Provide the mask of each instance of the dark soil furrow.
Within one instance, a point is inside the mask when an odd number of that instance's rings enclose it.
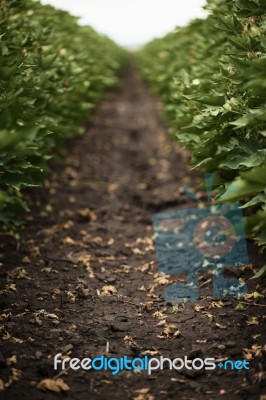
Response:
[[[165,400],[170,399],[192,400],[225,398],[230,400],[247,399],[259,399],[263,389],[265,375],[263,375],[264,307],[245,304],[244,311],[235,310],[238,300],[215,301],[208,296],[211,292],[211,284],[205,284],[211,275],[201,275],[202,298],[199,302],[174,305],[163,301],[163,290],[173,277],[165,278],[158,272],[152,238],[152,212],[197,206],[182,194],[183,184],[196,188],[200,179],[187,168],[189,156],[168,139],[159,102],[148,94],[147,89],[131,69],[122,77],[120,87],[106,96],[90,122],[86,134],[70,141],[63,153],[67,163],[63,165],[52,163],[50,179],[46,182],[46,190],[34,190],[29,194],[32,204],[32,217],[20,232],[21,240],[18,247],[14,239],[3,236],[1,276],[5,282],[0,300],[3,311],[1,317],[1,330],[3,338],[0,371],[3,382],[11,385],[0,393],[0,398],[7,400],[48,400],[65,398],[74,400],[105,399]],[[65,393],[45,392],[35,387],[42,379],[55,377],[56,373],[53,369],[53,356],[59,352],[77,358],[107,355],[111,357],[142,357],[146,354],[168,357],[208,357],[240,359],[250,358],[251,371],[158,371],[149,376],[146,371],[124,371],[114,376],[108,371],[69,371],[60,377],[70,386],[70,391]],[[257,253],[256,247],[250,242],[250,255],[253,266],[259,267],[263,261]],[[249,286],[249,292],[261,292],[261,286],[253,281]],[[252,276],[252,269],[248,266],[241,272],[244,277]],[[262,303],[261,298],[246,301]]]

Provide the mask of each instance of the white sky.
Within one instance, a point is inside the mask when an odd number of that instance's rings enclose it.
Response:
[[[125,46],[135,46],[140,45],[156,37],[162,36],[172,30],[177,26],[184,26],[191,20],[195,18],[204,18],[206,14],[202,7],[206,1],[202,0],[106,0],[40,0],[44,4],[51,4],[58,8],[68,10],[71,14],[81,17],[80,23],[90,25],[99,32],[106,34],[118,43]]]

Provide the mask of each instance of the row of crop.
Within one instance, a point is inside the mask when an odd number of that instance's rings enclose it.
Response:
[[[92,110],[101,98],[105,90],[116,84],[118,75],[124,60],[124,52],[109,39],[96,33],[92,28],[78,25],[76,18],[65,12],[32,0],[2,0],[0,8],[0,221],[14,224],[19,223],[21,214],[28,208],[21,196],[21,188],[39,185],[48,169],[47,161],[51,156],[52,149],[68,137],[83,131],[82,124]]]
[[[163,38],[152,41],[141,50],[137,57],[139,68],[144,78],[155,93],[159,94],[163,101],[172,136],[182,143],[193,154],[191,163],[204,171],[215,174],[216,200],[224,202],[241,201],[249,216],[246,221],[248,230],[254,233],[263,249],[266,248],[266,0],[209,0],[206,7],[209,11],[209,16],[204,20],[195,20],[189,26],[177,29]]]

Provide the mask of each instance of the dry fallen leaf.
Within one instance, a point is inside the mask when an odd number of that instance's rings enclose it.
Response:
[[[202,344],[207,343],[207,339],[197,339],[196,342],[200,344]]]
[[[243,354],[244,358],[248,360],[250,360],[254,357],[262,357],[263,353],[263,351],[266,351],[266,344],[265,346],[255,345],[257,344],[253,345],[252,345],[251,349],[245,348],[244,347]]]
[[[141,306],[143,306],[143,309],[149,311],[151,311],[153,308],[153,302],[151,301],[147,301],[149,302],[141,303]]]
[[[103,241],[102,237],[98,236],[94,237],[90,234],[86,234],[85,236],[84,234],[82,241],[85,243],[87,243],[91,245],[100,245]]]
[[[131,249],[133,254],[140,255],[145,255],[145,252],[144,252],[140,249],[136,247]]]
[[[166,323],[166,320],[160,320],[156,325],[156,326],[160,326],[158,327],[166,325],[167,321]]]
[[[22,376],[22,372],[19,370],[15,368],[11,368],[11,375],[9,377],[7,382],[5,383],[1,378],[0,383],[0,390],[3,390],[11,386],[13,382],[14,382],[18,381],[21,377]]]
[[[152,269],[154,265],[154,261],[150,262],[148,262],[137,268],[140,272],[147,272]]]
[[[151,390],[148,388],[142,388],[144,389],[139,389],[135,391],[136,393],[141,394],[146,394]]]
[[[246,321],[247,325],[258,325],[259,323],[258,319],[256,318],[258,317],[251,317],[250,319]]]
[[[122,266],[113,269],[113,273],[115,273],[128,274],[133,268],[132,266],[124,264],[120,265]],[[97,260],[101,263],[104,262],[106,262],[100,259]]]
[[[51,267],[44,267],[46,268],[42,268],[41,271],[42,272],[49,273],[53,273],[51,272],[55,273],[58,273],[57,270],[56,270]]]
[[[220,308],[224,307],[224,303],[220,300],[218,301],[213,301],[211,304],[212,308]]]
[[[66,222],[62,224],[62,228],[65,230],[67,230],[73,227],[74,225],[74,221],[70,220],[66,221]]]
[[[95,277],[91,264],[92,256],[89,254],[83,253],[77,256],[79,257],[76,258],[79,263],[80,263],[85,267],[88,274],[89,278],[93,278]]]
[[[68,200],[70,204],[75,204],[76,202],[76,198],[74,196],[70,196],[69,195]]]
[[[161,354],[156,350],[148,350],[141,352],[141,355],[148,355],[152,357],[156,355]]]
[[[204,312],[203,310],[202,315],[208,317],[210,321],[212,321],[214,317],[212,314],[205,311]]]
[[[245,359],[249,361],[252,360],[253,356],[254,355],[247,350],[249,349],[244,349],[243,354],[245,358]]]
[[[167,316],[161,312],[159,311],[157,311],[153,313],[152,316],[157,319],[163,319],[167,318]]]
[[[146,188],[148,187],[147,183],[146,183],[142,182],[144,183],[139,183],[136,185],[137,189],[142,190],[148,189]]]
[[[16,344],[21,343],[23,343],[23,340],[12,336],[9,332],[8,333],[2,324],[0,327],[0,332],[1,332],[3,336],[2,337],[3,341],[8,341]]]
[[[254,374],[254,382],[263,382],[261,381],[265,382],[266,376],[266,372],[264,371],[259,371],[259,372]],[[266,396],[265,399],[266,400]]]
[[[151,237],[146,237],[142,238],[137,238],[136,243],[137,244],[143,244],[144,246],[144,250],[146,253],[149,252],[153,252],[155,250],[153,242],[153,238]]]
[[[133,397],[133,400],[155,400],[155,397],[153,395],[149,394],[150,390],[149,388],[142,388],[144,389],[139,389],[135,391],[136,395],[136,396]]]
[[[22,256],[21,262],[24,264],[30,264],[31,262],[30,258],[28,256],[24,256],[23,258]]]
[[[42,390],[45,391],[47,390],[58,393],[62,391],[64,391],[65,392],[70,390],[70,388],[61,378],[55,379],[46,378],[48,379],[44,379],[37,384],[37,388]]]
[[[256,291],[255,291],[252,293],[247,294],[246,298],[249,299],[256,299],[254,300],[261,298],[265,297],[264,296],[258,292]]]
[[[60,242],[62,245],[66,246],[70,245],[71,246],[76,244],[76,243],[71,237],[67,236],[67,237],[61,239]]]
[[[89,221],[93,221],[93,222],[97,220],[97,216],[93,211],[88,208],[84,208],[86,209],[79,209],[77,213],[80,217],[85,218]]]
[[[114,182],[112,184],[111,182],[108,186],[107,190],[109,194],[113,194],[119,187],[119,184]]]
[[[112,295],[117,293],[117,289],[114,286],[110,285],[106,285],[102,287],[101,290],[98,290],[98,295],[101,296],[105,296]]]
[[[7,366],[8,365],[9,365],[17,363],[17,357],[15,354],[10,357],[6,359]]]
[[[2,295],[10,291],[16,292],[14,291],[18,290],[16,288],[16,284],[12,283],[8,284],[5,287],[5,288],[0,291],[0,295]]]
[[[215,324],[218,328],[223,329],[227,329],[227,327],[218,323]]]
[[[132,337],[127,335],[123,338],[123,342],[127,345],[131,345],[134,341]]]
[[[198,304],[197,303],[194,307],[194,310],[197,312],[199,312],[205,308],[205,307]]]
[[[115,242],[114,238],[110,238],[107,243],[108,246],[112,246]]]
[[[158,338],[162,339],[171,338],[175,338],[181,336],[181,334],[178,328],[175,324],[171,324],[167,325],[161,334],[157,336]]]
[[[70,291],[66,291],[66,295],[72,304],[73,303],[76,301],[76,296]]]
[[[169,284],[174,282],[174,281],[169,279],[170,276],[165,274],[158,273],[154,275],[155,279],[154,279],[156,283],[160,285],[164,285]]]
[[[27,272],[24,268],[20,267],[18,267],[14,269],[8,273],[8,276],[11,277],[18,279],[25,279],[23,278],[29,279],[28,276]]]
[[[128,346],[131,348],[137,348],[139,347],[137,343],[135,341],[131,336],[126,335],[123,339],[123,342]]]

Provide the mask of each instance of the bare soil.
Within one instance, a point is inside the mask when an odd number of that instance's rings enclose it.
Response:
[[[200,193],[198,176],[188,168],[189,155],[169,140],[159,101],[151,96],[134,71],[130,70],[122,77],[120,87],[108,94],[95,112],[84,135],[71,140],[62,154],[65,158],[64,164],[53,161],[45,189],[32,190],[29,195],[33,210],[24,228],[19,230],[20,240],[5,235],[1,236],[2,265],[0,270],[3,287],[0,299],[2,311],[0,324],[2,340],[0,362],[1,386],[0,400],[49,400],[66,398],[70,400],[105,399],[165,400],[169,399],[194,400],[204,399],[259,400],[265,392],[264,356],[265,332],[265,306],[260,296],[263,292],[262,281],[247,281],[265,261],[253,242],[249,241],[250,264],[233,273],[237,276],[243,276],[248,283],[249,295],[242,303],[243,310],[236,309],[240,302],[236,299],[219,301],[211,298],[211,276],[205,273],[200,277],[201,299],[196,303],[173,304],[164,302],[163,290],[174,277],[165,277],[158,271],[152,237],[152,214],[156,212],[197,206],[181,192],[184,185],[190,186]],[[170,357],[214,357],[218,359],[248,359],[252,368],[248,371],[227,371],[216,369],[212,371],[157,371],[149,376],[146,371],[124,371],[115,376],[109,371],[68,371],[60,376],[71,390],[64,392],[43,391],[36,386],[44,379],[56,377],[57,372],[53,368],[53,356],[59,352],[72,357],[94,357],[98,356],[119,357],[126,355],[130,358],[147,355]]]

